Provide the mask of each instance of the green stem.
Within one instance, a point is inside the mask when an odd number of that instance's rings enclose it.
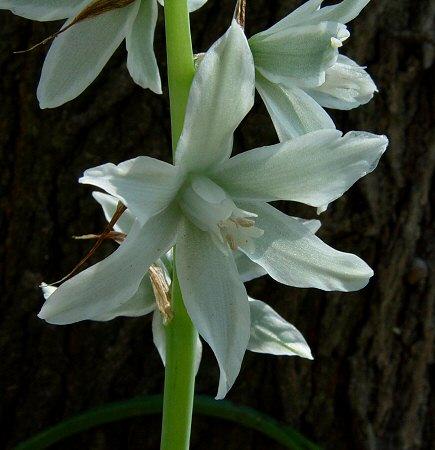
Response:
[[[195,357],[197,334],[184,305],[176,272],[174,248],[174,260],[172,288],[172,306],[174,317],[166,328],[166,353],[165,378],[161,450],[187,450],[189,446],[193,404],[195,373]],[[172,148],[174,157],[177,143],[182,131],[189,92],[194,74],[194,67],[187,0],[165,0],[165,17],[168,75],[172,138]]]
[[[195,356],[197,333],[188,315],[184,305],[174,267],[173,286],[172,294],[173,298],[173,308],[174,318],[166,327],[166,354],[165,377],[161,450],[187,450],[189,446],[194,392],[195,370]]]
[[[171,122],[173,154],[175,154],[175,148],[182,130],[187,102],[191,84],[195,73],[191,40],[189,16],[187,6],[187,0],[165,0],[165,15],[167,59]]]

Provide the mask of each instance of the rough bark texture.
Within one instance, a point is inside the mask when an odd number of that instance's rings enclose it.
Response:
[[[374,0],[350,26],[352,34],[343,51],[368,68],[381,90],[370,104],[349,113],[333,113],[340,130],[360,129],[389,135],[390,147],[375,172],[358,183],[322,215],[321,238],[340,249],[361,255],[377,273],[367,288],[358,293],[342,294],[287,288],[265,278],[247,286],[252,296],[266,300],[303,332],[315,354],[314,362],[247,353],[239,379],[227,398],[256,408],[296,428],[326,449],[403,450],[435,448],[434,424],[433,357],[434,306],[435,302],[433,204],[431,200],[435,159],[434,30],[435,5],[433,0]],[[108,161],[116,162],[142,154],[168,159],[170,154],[170,131],[167,119],[168,100],[136,87],[126,73],[124,48],[120,48],[94,84],[81,97],[56,110],[38,110],[35,92],[46,47],[18,56],[11,51],[25,49],[57,29],[59,24],[30,22],[2,10],[0,14],[0,63],[2,68],[0,114],[1,189],[0,248],[1,326],[0,330],[1,372],[1,447],[8,448],[64,418],[108,402],[162,391],[164,371],[152,343],[149,318],[119,319],[106,323],[83,323],[62,327],[48,325],[35,316],[43,301],[37,284],[61,278],[86,252],[90,243],[73,241],[69,236],[102,230],[104,221],[87,188],[76,183],[84,169]],[[64,449],[158,449],[160,420],[159,416],[127,420],[77,435],[57,447]],[[251,431],[214,419],[194,418],[191,449],[276,449],[283,448]],[[234,4],[233,0],[212,1],[192,16],[195,51],[203,51],[227,28]],[[236,136],[237,151],[277,141],[264,107],[258,102]],[[252,35],[287,14],[299,2],[287,0],[248,0],[247,35]],[[207,348],[197,380],[197,393],[216,394],[218,369],[211,352]],[[156,48],[160,61],[164,61],[163,24],[161,13],[156,36]],[[315,216],[312,210],[293,207],[292,212]],[[98,260],[112,250],[109,245],[96,256]],[[164,79],[165,62],[159,64]]]

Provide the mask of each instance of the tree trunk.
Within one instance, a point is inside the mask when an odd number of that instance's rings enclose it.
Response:
[[[368,287],[357,293],[334,293],[283,287],[265,277],[247,285],[251,296],[265,300],[302,331],[313,351],[315,361],[247,353],[241,374],[227,397],[234,402],[251,406],[299,430],[325,449],[400,450],[434,448],[434,392],[429,383],[433,370],[434,303],[435,299],[433,205],[430,198],[435,162],[434,28],[435,4],[432,0],[373,0],[349,27],[353,33],[342,52],[368,67],[381,92],[367,105],[347,113],[332,112],[339,130],[365,130],[389,135],[390,146],[375,172],[359,182],[321,216],[320,238],[339,249],[360,255],[376,270]],[[11,52],[28,48],[58,29],[59,24],[31,22],[0,11],[0,57],[2,72],[0,112],[0,146],[2,169],[0,273],[1,299],[0,345],[2,368],[0,376],[2,445],[6,449],[65,418],[109,402],[162,391],[164,370],[152,342],[149,318],[121,318],[105,323],[87,322],[66,326],[50,326],[36,317],[43,300],[38,284],[42,281],[51,282],[64,276],[87,253],[89,242],[71,240],[70,236],[101,231],[105,221],[88,188],[76,183],[84,169],[109,161],[116,163],[142,154],[170,160],[167,87],[161,97],[134,85],[125,68],[125,49],[119,49],[97,80],[81,97],[55,110],[39,110],[36,98],[36,86],[47,47],[18,55]],[[158,449],[160,421],[159,415],[126,420],[78,434],[56,447],[64,449]],[[216,419],[194,417],[191,449],[278,449],[283,448],[256,433]],[[229,26],[234,0],[211,1],[192,17],[194,51],[205,51]],[[278,141],[264,107],[259,100],[236,135],[235,146],[237,152]],[[282,0],[248,0],[247,36],[268,27],[300,3]],[[218,369],[212,353],[206,348],[197,381],[196,392],[214,396],[217,389]],[[165,85],[163,14],[160,7],[155,45]],[[294,205],[285,211],[315,218],[313,210]],[[109,244],[92,259],[95,263],[114,249]]]

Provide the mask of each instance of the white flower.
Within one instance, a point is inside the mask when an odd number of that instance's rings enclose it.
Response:
[[[33,20],[46,21],[68,18],[61,29],[66,28],[81,15],[87,17],[77,22],[55,38],[45,59],[37,91],[37,95],[41,108],[55,108],[77,97],[93,82],[120,44],[125,39],[128,53],[127,68],[134,81],[143,88],[148,88],[157,93],[161,93],[161,82],[153,47],[154,30],[156,25],[158,4],[156,0],[0,0],[0,9],[10,9],[14,14]],[[208,0],[189,0],[189,8],[191,12],[201,6]]]
[[[248,297],[251,317],[250,338],[247,349],[254,352],[277,355],[296,356],[313,359],[308,345],[300,332],[277,313],[272,308],[261,301]],[[93,316],[85,319],[100,321],[107,321],[120,316],[135,317],[153,313],[152,326],[153,340],[163,362],[165,365],[166,349],[166,340],[164,327],[166,311],[161,312],[158,304],[150,275],[147,273],[141,283],[137,292],[127,301],[118,307],[108,311],[100,312]],[[236,252],[234,256],[242,283],[266,274],[260,266],[254,263],[241,252]],[[113,196],[99,192],[93,192],[93,196],[102,207],[108,222],[116,211],[118,200]],[[164,284],[169,287],[171,283],[172,259],[172,248],[167,254],[153,264],[154,271],[159,270],[164,279]],[[115,225],[114,230],[124,235],[128,235],[136,219],[127,209]],[[42,282],[41,286],[46,300],[57,289]],[[202,352],[202,343],[197,337],[196,360],[196,370],[198,370]],[[318,220],[304,222],[314,232],[321,226]],[[83,311],[77,310],[79,320],[84,320]]]
[[[350,59],[338,54],[338,49],[349,36],[349,32],[344,24],[356,17],[369,0],[344,0],[339,4],[320,8],[322,0],[310,0],[304,4],[272,27],[251,37],[249,42],[254,58],[256,70],[256,86],[270,114],[281,142],[317,129],[332,129],[336,127],[322,107],[342,109],[351,109],[368,102],[377,89],[367,72]]]
[[[279,199],[298,201],[317,207],[328,203],[339,197],[358,179],[374,169],[387,144],[385,136],[354,132],[343,136],[337,130],[320,130],[286,142],[245,152],[230,159],[234,131],[252,106],[254,98],[255,76],[251,53],[242,29],[234,21],[229,30],[206,54],[192,83],[183,131],[179,140],[173,165],[148,157],[139,157],[116,165],[106,164],[87,170],[80,182],[100,187],[124,203],[135,219],[127,238],[113,254],[64,283],[50,297],[38,315],[50,323],[65,324],[80,320],[79,310],[85,319],[100,314],[126,303],[138,289],[149,266],[176,244],[176,265],[180,286],[187,311],[200,335],[212,348],[220,368],[218,398],[223,397],[235,381],[250,340],[250,309],[247,293],[239,276],[233,254],[233,249],[239,249],[277,281],[293,286],[348,291],[359,289],[366,285],[373,273],[366,263],[354,255],[340,252],[326,245],[303,222],[282,213],[265,202]]]

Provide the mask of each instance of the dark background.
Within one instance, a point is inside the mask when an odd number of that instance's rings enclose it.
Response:
[[[356,293],[333,293],[283,287],[265,277],[247,286],[251,295],[267,301],[302,331],[313,351],[315,361],[247,353],[241,373],[228,398],[237,403],[251,406],[292,426],[326,449],[434,449],[434,434],[433,347],[435,282],[433,274],[435,253],[432,193],[435,158],[434,106],[435,2],[430,0],[373,0],[349,26],[352,34],[342,51],[368,67],[380,90],[371,103],[352,112],[332,113],[340,130],[355,129],[388,134],[391,145],[374,173],[360,181],[322,215],[321,237],[336,248],[358,254],[374,268],[376,274],[366,289]],[[35,317],[43,301],[38,285],[42,280],[53,281],[65,275],[87,251],[91,243],[72,240],[70,236],[101,231],[105,222],[90,193],[91,189],[76,182],[84,169],[110,161],[115,163],[142,154],[170,160],[170,140],[165,65],[163,16],[161,7],[155,42],[165,93],[162,97],[134,86],[125,68],[126,53],[123,44],[93,85],[81,97],[55,110],[38,110],[36,90],[46,46],[18,56],[11,52],[29,47],[58,29],[61,23],[36,23],[0,10],[0,153],[1,157],[0,236],[0,350],[1,446],[7,449],[56,422],[98,405],[143,394],[162,393],[164,371],[152,341],[149,318],[119,318],[107,323],[86,322],[67,326],[51,326]],[[160,416],[148,416],[124,421],[77,435],[55,448],[66,449],[158,449]],[[191,449],[279,449],[283,448],[253,431],[214,419],[194,417]],[[227,29],[234,4],[233,0],[211,1],[192,17],[194,51],[203,51]],[[263,105],[258,101],[235,137],[236,152],[276,142],[275,133]],[[247,36],[272,25],[301,2],[289,0],[248,0]],[[214,396],[217,389],[218,369],[210,350],[206,347],[195,391]],[[313,209],[282,204],[283,211],[315,218]],[[95,258],[100,259],[114,249],[109,243]]]

